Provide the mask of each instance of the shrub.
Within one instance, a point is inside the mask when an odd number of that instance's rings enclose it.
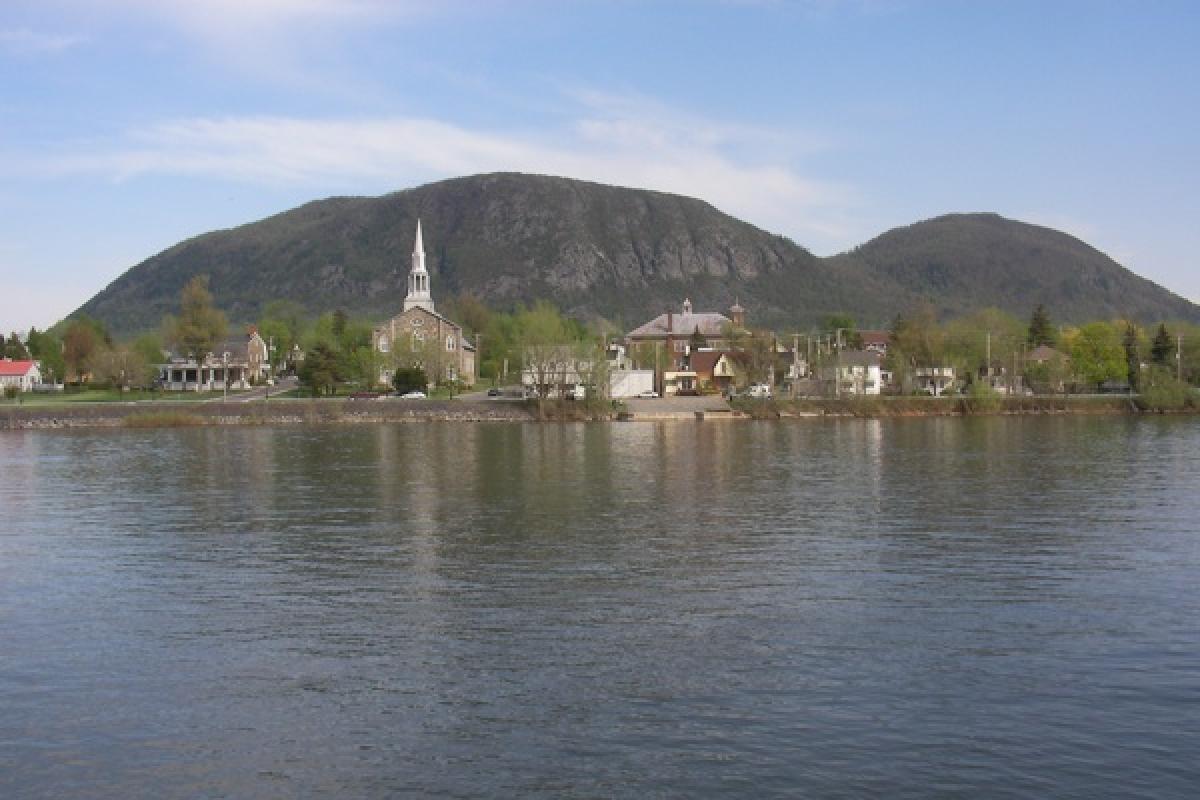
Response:
[[[1191,388],[1184,382],[1178,380],[1166,369],[1155,367],[1142,376],[1142,389],[1135,402],[1142,411],[1170,411],[1181,410],[1193,404],[1193,396]]]
[[[427,391],[428,383],[425,371],[420,367],[411,366],[397,368],[393,376],[393,386],[399,395],[414,391]]]
[[[1002,397],[990,387],[985,384],[976,382],[971,384],[968,390],[964,393],[959,401],[960,407],[964,414],[994,413],[1000,410],[1002,406]]]

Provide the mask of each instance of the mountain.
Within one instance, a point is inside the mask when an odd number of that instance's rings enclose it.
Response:
[[[1058,321],[1131,314],[1143,319],[1176,318],[1200,320],[1200,308],[1131,273],[1089,246],[1062,233],[989,215],[950,215],[889,232],[850,252],[822,260],[789,240],[728,216],[702,201],[674,195],[543,176],[504,173],[457,178],[374,198],[329,198],[233,229],[210,232],[175,245],[128,270],[79,309],[122,334],[155,327],[164,313],[175,312],[181,287],[195,274],[208,274],[216,301],[235,322],[252,321],[271,299],[293,299],[315,314],[334,309],[381,318],[395,312],[402,304],[417,218],[422,220],[435,299],[467,292],[500,309],[545,298],[577,317],[602,316],[628,327],[691,298],[697,309],[725,309],[737,299],[748,308],[751,324],[778,327],[808,326],[834,312],[849,312],[866,324],[882,324],[910,306],[927,301],[947,315],[995,304],[1023,317],[1041,301]]]
[[[943,316],[957,316],[992,305],[1024,317],[1040,302],[1059,320],[1077,321],[1126,317],[1147,321],[1167,319],[1195,319],[1200,307],[1135,274],[1086,243],[1060,231],[1007,219],[993,213],[946,215],[889,231],[835,260],[855,262],[885,280],[893,281],[909,294],[910,301],[928,300]]]

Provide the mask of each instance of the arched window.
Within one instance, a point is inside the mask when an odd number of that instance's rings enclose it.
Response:
[[[379,336],[378,343],[378,350],[383,353],[389,352],[390,346],[390,341],[388,336],[386,334]]]
[[[451,352],[455,350],[457,345],[456,338],[453,334],[446,336],[446,350]]]
[[[413,332],[412,337],[412,351],[417,352],[422,349],[425,338],[424,333],[418,330]]]

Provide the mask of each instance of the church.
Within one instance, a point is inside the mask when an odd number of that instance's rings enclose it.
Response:
[[[430,276],[426,269],[421,224],[418,219],[410,274],[402,311],[373,330],[372,345],[381,356],[380,383],[390,384],[396,367],[410,365],[422,367],[431,383],[457,381],[469,386],[476,382],[476,355],[474,346],[464,336],[462,327],[436,312],[431,292]]]

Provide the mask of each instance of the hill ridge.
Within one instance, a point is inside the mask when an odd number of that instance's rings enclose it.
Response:
[[[189,237],[128,269],[76,311],[96,317],[120,334],[156,327],[162,315],[174,310],[180,288],[195,274],[208,273],[217,302],[235,322],[251,322],[272,299],[294,299],[314,314],[335,308],[383,319],[402,303],[416,218],[422,219],[435,298],[468,292],[499,308],[546,298],[578,317],[602,316],[629,326],[690,298],[697,308],[724,308],[740,297],[755,325],[805,327],[834,312],[852,313],[865,324],[882,324],[917,303],[930,302],[945,316],[994,305],[1024,317],[1040,301],[1063,322],[1128,314],[1140,319],[1176,318],[1200,321],[1200,307],[1133,273],[1088,244],[1064,232],[982,211],[947,214],[891,229],[844,253],[820,259],[791,240],[724,213],[700,198],[544,175],[502,172],[453,178],[372,197],[338,196],[312,201],[258,220]]]

